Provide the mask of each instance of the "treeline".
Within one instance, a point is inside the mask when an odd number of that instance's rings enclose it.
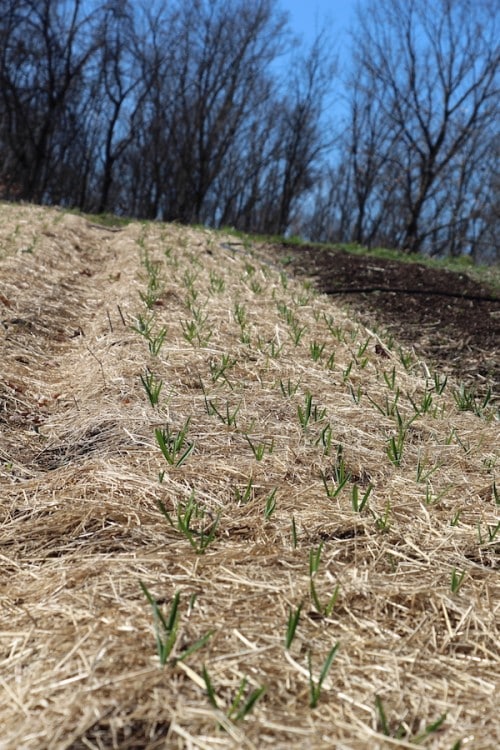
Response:
[[[246,231],[274,234],[296,233],[313,240],[378,244],[414,252],[482,257],[498,255],[499,201],[498,69],[499,58],[496,4],[489,0],[366,0],[353,35],[351,60],[336,67],[331,43],[336,29],[326,30],[306,52],[296,46],[278,0],[161,0],[139,4],[131,0],[0,0],[0,198],[75,207],[88,212],[112,212],[140,218],[235,227]]]

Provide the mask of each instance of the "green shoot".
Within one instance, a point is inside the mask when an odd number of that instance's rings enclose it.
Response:
[[[357,358],[359,358],[363,356],[371,340],[371,336],[368,336],[368,337],[363,343],[359,344],[357,354]]]
[[[172,602],[168,618],[165,617],[159,608],[157,601],[151,594],[143,582],[139,581],[142,590],[152,608],[155,626],[157,651],[161,666],[165,665],[174,647],[177,636],[178,624],[179,617],[178,612],[180,593],[177,591]]]
[[[323,353],[325,347],[325,343],[320,344],[313,340],[310,344],[310,349],[311,357],[315,363],[320,359]]]
[[[252,442],[248,435],[244,435],[251,449],[254,456],[257,461],[261,461],[263,458],[266,451],[270,454],[272,453],[274,446],[274,439],[272,439],[270,444],[265,442],[257,444]]]
[[[373,489],[373,485],[369,484],[368,488],[364,493],[360,500],[359,493],[359,489],[356,483],[352,488],[351,499],[353,511],[361,513],[363,511],[367,503],[370,494]]]
[[[141,316],[143,315],[138,315],[136,325],[131,327],[134,331],[148,339],[150,336],[154,320],[153,315],[146,317]]]
[[[335,325],[333,316],[329,315],[328,317],[326,314],[323,317],[329,331],[332,336],[340,343],[345,342],[345,334],[343,329],[339,325]]]
[[[231,410],[228,402],[226,402],[225,411],[218,409],[213,400],[209,399],[205,395],[205,406],[208,414],[211,415],[215,414],[221,421],[228,426],[236,427],[236,419],[241,406],[241,402],[233,409]]]
[[[451,582],[450,586],[452,593],[457,593],[461,587],[465,576],[467,571],[458,572],[456,568],[453,568],[451,576]]]
[[[329,370],[333,370],[335,365],[335,354],[333,351],[326,362],[326,368]]]
[[[297,627],[299,622],[301,611],[303,604],[302,601],[294,612],[290,606],[285,637],[285,646],[286,650],[289,650],[291,646],[295,636]]]
[[[158,500],[158,506],[162,514],[173,528],[179,531],[183,534],[197,554],[203,554],[207,548],[215,538],[220,518],[220,512],[214,519],[209,515],[207,524],[207,512],[194,499],[194,493],[192,493],[188,501],[184,504],[179,503],[177,510],[177,516],[175,522],[172,518],[162,501]],[[192,528],[195,520],[198,528]]]
[[[377,695],[375,698],[375,702],[378,714],[379,714],[379,724],[381,730],[385,736],[390,736],[389,726],[381,698]]]
[[[163,384],[163,380],[157,380],[155,374],[148,370],[147,369],[145,375],[140,374],[140,379],[149,399],[151,406],[157,406],[159,402],[159,397]]]
[[[332,469],[332,475],[333,487],[328,486],[326,475],[322,472],[322,479],[328,499],[332,499],[336,497],[351,478],[351,474],[346,467],[343,456],[343,446],[339,445],[337,448],[337,459],[335,464]]]
[[[265,691],[265,687],[261,686],[250,693],[246,700],[242,703],[248,682],[248,680],[245,676],[241,681],[236,694],[226,715],[228,719],[238,722],[245,718],[252,710]],[[218,710],[219,708],[215,691],[207,670],[204,664],[202,671],[202,675],[204,680],[208,698],[211,705]]]
[[[313,578],[310,578],[310,591],[311,599],[318,613],[323,616],[328,617],[330,616],[337,600],[340,588],[338,584],[335,588],[334,592],[329,599],[325,606],[322,605],[317,594]]]
[[[390,374],[389,374],[384,371],[383,373],[383,377],[385,381],[387,386],[391,391],[395,391],[396,369],[394,365]]]
[[[234,309],[234,317],[236,321],[242,330],[246,327],[247,323],[247,315],[245,306],[237,302],[236,301]]]
[[[285,398],[290,398],[295,395],[300,385],[300,379],[295,385],[291,383],[290,378],[288,378],[286,385],[282,379],[278,382],[280,383],[280,388],[282,393]]]
[[[298,323],[298,321],[294,318],[290,326],[291,330],[290,334],[295,346],[299,345],[302,338],[307,329],[305,325],[301,327]]]
[[[194,450],[195,444],[190,442],[185,448],[186,442],[186,436],[191,418],[189,416],[182,429],[175,433],[171,432],[169,424],[163,428],[155,428],[155,434],[156,440],[163,455],[168,464],[175,467],[180,467],[184,463]]]
[[[383,734],[388,737],[392,737],[398,741],[408,736],[408,733],[404,726],[400,723],[395,731],[391,732],[382,701],[379,696],[375,696],[375,703],[379,718],[379,727]],[[447,714],[444,714],[429,725],[419,734],[409,738],[410,743],[418,745],[422,743],[428,736],[439,729],[445,721]],[[452,750],[458,750],[460,743],[453,745]]]
[[[457,406],[460,411],[470,411],[479,416],[483,416],[484,412],[490,401],[492,396],[491,388],[488,389],[484,397],[479,397],[474,390],[468,389],[465,385],[461,384],[460,388],[452,393]]]
[[[223,354],[219,362],[212,361],[211,360],[209,364],[211,376],[214,383],[220,378],[226,381],[231,388],[233,388],[227,379],[226,371],[232,368],[236,363],[236,359],[231,358],[229,354]]]
[[[500,529],[500,521],[494,525],[486,524],[486,529],[488,537],[487,543],[488,542],[490,543],[494,541]],[[483,545],[484,541],[481,531],[481,525],[478,521],[478,533],[479,543]]]
[[[375,524],[378,530],[382,532],[388,531],[390,527],[390,519],[391,505],[389,499],[386,503],[383,515],[378,517],[375,521]]]
[[[342,377],[343,383],[345,383],[349,379],[354,362],[354,360],[352,360],[347,367],[343,370]]]
[[[419,483],[423,482],[427,482],[437,469],[440,468],[440,464],[436,464],[430,469],[428,471],[425,462],[421,460],[420,451],[418,456],[417,461],[416,482]]]
[[[223,277],[219,276],[215,271],[211,270],[210,273],[210,289],[213,294],[218,293],[222,293],[225,288],[225,282]]]
[[[324,455],[330,455],[331,448],[333,436],[333,431],[329,422],[323,429],[320,434],[320,437],[316,443],[317,445],[320,440],[323,447],[323,451]]]
[[[247,503],[251,499],[253,495],[253,478],[251,475],[245,488],[241,490],[240,488],[236,487],[235,490],[235,498],[239,506]]]
[[[386,448],[386,452],[390,460],[395,466],[400,467],[403,455],[404,445],[406,434],[405,430],[399,430],[398,435],[390,437]]]
[[[211,681],[205,665],[203,665],[202,673],[206,688],[209,701],[212,706],[218,711],[218,705],[214,688]]]
[[[304,409],[298,404],[297,411],[300,424],[304,432],[307,428],[311,419],[315,422],[321,421],[326,416],[326,408],[320,409],[316,403],[313,407],[312,395],[308,393],[305,398]]]
[[[310,700],[309,704],[310,708],[316,708],[318,704],[320,697],[323,683],[327,676],[331,668],[331,667],[340,645],[338,641],[332,648],[328,654],[322,668],[319,676],[317,682],[314,681],[312,670],[312,666],[311,651],[308,652],[309,681],[310,695]]]
[[[310,420],[312,411],[312,394],[308,393],[305,398],[305,404],[303,409],[299,404],[297,410],[299,421],[304,431],[306,429]]]
[[[155,337],[149,337],[148,342],[149,350],[152,356],[157,356],[160,351],[167,333],[167,328],[163,326]]]
[[[446,386],[448,380],[448,376],[446,374],[442,379],[438,372],[434,372],[433,376],[434,384],[434,389],[437,394],[440,395],[443,393]]]
[[[310,549],[309,556],[309,574],[311,578],[318,572],[323,546],[322,542],[317,549],[318,550]]]
[[[266,520],[269,520],[273,514],[276,508],[276,497],[277,488],[275,488],[266,499],[264,511],[264,516]]]

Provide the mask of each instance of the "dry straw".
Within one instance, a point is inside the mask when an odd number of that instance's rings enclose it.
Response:
[[[498,429],[491,409],[459,410],[451,377],[447,384],[409,353],[404,359],[335,302],[282,272],[268,247],[203,230],[152,224],[131,224],[115,231],[85,218],[34,207],[1,204],[0,209],[0,384],[1,592],[0,747],[14,750],[109,748],[385,748],[408,747],[489,749],[500,745],[497,698],[499,666],[498,487]]]

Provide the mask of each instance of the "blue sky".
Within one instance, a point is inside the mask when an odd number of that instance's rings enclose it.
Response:
[[[325,26],[332,35],[333,39],[339,40],[346,35],[349,25],[353,18],[357,0],[280,0],[280,7],[289,13],[290,25],[294,32],[302,36],[306,42],[312,40],[317,32]]]

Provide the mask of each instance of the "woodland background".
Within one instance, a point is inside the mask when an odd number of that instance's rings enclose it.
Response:
[[[323,30],[307,50],[294,39],[285,14],[277,0],[161,0],[153,2],[58,0],[0,0],[0,198],[75,208],[92,213],[110,212],[127,216],[217,227],[228,226],[252,233],[298,235],[309,240],[380,246],[437,256],[468,256],[483,263],[498,260],[499,194],[498,74],[499,70],[498,4],[489,0],[367,0],[358,13],[347,61],[335,58],[335,28]]]

